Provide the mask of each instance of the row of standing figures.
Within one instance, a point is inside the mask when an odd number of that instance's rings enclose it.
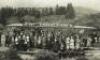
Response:
[[[17,34],[15,34],[11,36],[8,35],[6,38],[7,38],[6,41],[6,46],[12,46],[16,48],[21,49],[23,47],[24,50],[26,50],[30,48],[35,48],[33,47],[38,48],[47,49],[55,51],[62,50],[64,50],[73,49],[71,50],[75,49],[79,49],[83,47],[88,47],[92,46],[92,44],[99,41],[98,37],[90,37],[90,36],[83,38],[81,38],[81,36],[77,34],[72,35],[64,34],[66,33],[61,33],[57,32],[57,33],[48,32],[36,33],[38,32],[33,33],[35,32],[28,34],[21,33]]]

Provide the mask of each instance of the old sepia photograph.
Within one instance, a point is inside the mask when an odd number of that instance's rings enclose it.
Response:
[[[0,60],[100,60],[100,0],[0,0]]]

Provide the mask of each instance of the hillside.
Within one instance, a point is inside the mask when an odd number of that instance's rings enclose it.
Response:
[[[68,24],[79,25],[90,26],[99,27],[100,21],[100,17],[99,19],[100,16],[99,11],[96,11],[91,9],[80,7],[76,7],[75,10],[76,14],[76,18],[74,19],[66,19],[64,15],[55,15],[43,17],[42,18],[43,23],[45,20],[45,22],[54,23]]]
[[[99,21],[100,18],[95,17],[94,16],[99,16],[100,17],[100,14],[96,15],[98,12],[99,14],[99,12],[91,9],[79,7],[77,7],[74,9],[76,14],[76,18],[74,19],[67,19],[66,20],[65,15],[55,15],[45,16],[37,19],[33,17],[35,16],[29,16],[27,15],[19,19],[18,17],[12,17],[7,20],[7,22],[8,24],[13,23],[19,22],[21,19],[26,19],[24,20],[32,23],[33,21],[33,23],[36,22],[44,22],[53,23],[66,24],[80,25],[90,26],[94,26],[97,27],[98,26],[99,28],[100,20]],[[95,15],[93,15],[93,14],[94,14]]]
[[[86,16],[85,16],[81,18],[76,21],[73,22],[77,25],[81,25],[92,26],[99,28],[100,28],[100,14],[96,13],[97,14],[93,14]]]
[[[90,15],[88,14],[94,14],[100,12],[92,9],[81,7],[76,7],[74,8],[76,13],[79,15],[88,15],[86,14]]]

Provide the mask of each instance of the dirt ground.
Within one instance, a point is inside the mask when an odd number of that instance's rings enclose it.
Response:
[[[100,60],[100,49],[96,48],[98,49],[87,50],[85,54],[85,56],[78,57],[70,58],[63,58],[60,60]],[[29,60],[34,60],[34,56],[30,55],[25,54],[27,55],[21,54],[20,53],[20,57],[24,60],[26,59]],[[35,52],[38,52],[40,50],[35,50]]]
[[[63,58],[60,60],[84,60],[85,57],[85,60],[100,60],[100,48],[94,48],[90,50],[86,50],[85,52],[85,56],[81,57],[71,58]],[[19,52],[19,56],[24,60],[34,60],[35,56],[34,58],[34,55],[26,54],[20,54]],[[4,47],[0,47],[0,51],[5,51],[9,49],[10,48]],[[26,53],[33,53],[31,52],[36,53],[41,50],[37,49],[34,49],[34,51],[28,52]]]
[[[95,49],[86,51],[86,58],[89,60],[100,60],[100,48],[93,48]]]

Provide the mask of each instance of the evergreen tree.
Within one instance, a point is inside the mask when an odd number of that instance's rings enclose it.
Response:
[[[75,11],[72,5],[72,3],[69,3],[67,7],[67,12],[65,17],[68,19],[74,19],[75,17]]]
[[[15,16],[20,17],[22,17],[28,14],[28,11],[24,8],[17,8],[16,11]]]
[[[65,15],[66,13],[66,8],[64,7],[59,7],[58,11],[58,15]]]
[[[65,15],[66,13],[66,8],[62,6],[60,8],[57,4],[56,9],[56,15]]]
[[[54,13],[53,8],[49,8],[49,15],[53,15]]]
[[[14,16],[14,12],[13,8],[7,7],[3,8],[1,8],[0,13],[0,23],[3,23],[1,24],[6,25],[6,19],[12,16],[13,14]]]
[[[47,8],[43,8],[42,11],[42,15],[45,16],[49,15],[49,9]]]
[[[55,14],[57,15],[59,11],[58,10],[59,6],[57,4],[56,7]]]

